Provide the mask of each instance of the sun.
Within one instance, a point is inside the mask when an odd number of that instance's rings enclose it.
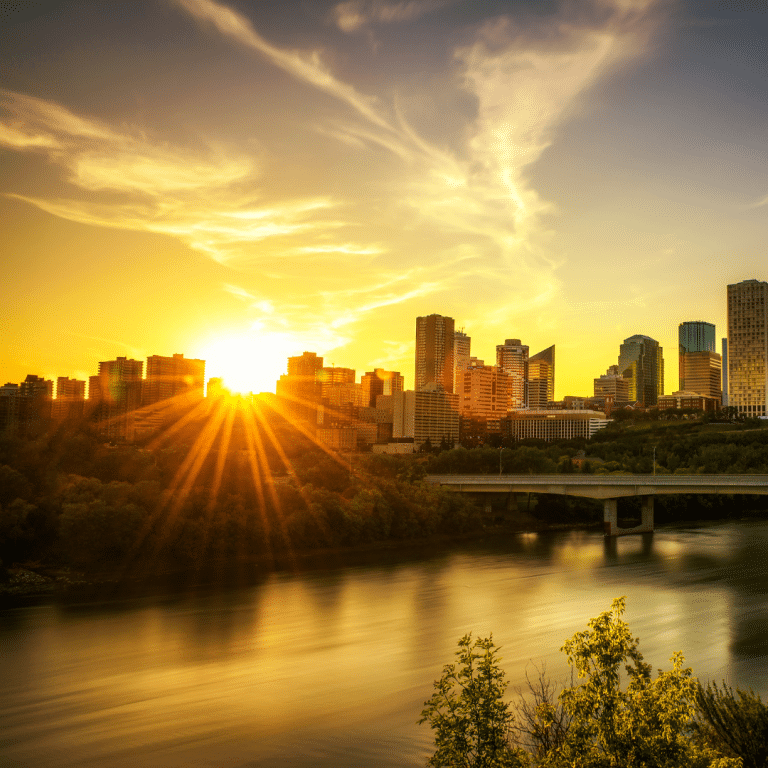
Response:
[[[211,338],[202,346],[201,355],[206,361],[206,378],[219,377],[223,379],[224,386],[232,392],[241,394],[267,392],[275,392],[275,385],[281,374],[287,371],[287,358],[291,352],[292,340],[285,334],[265,332],[251,332],[239,334],[227,334]]]

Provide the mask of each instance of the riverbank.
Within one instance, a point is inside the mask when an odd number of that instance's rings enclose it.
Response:
[[[272,573],[309,571],[365,565],[372,561],[391,562],[435,556],[463,543],[480,543],[484,540],[514,534],[569,530],[597,530],[603,526],[598,523],[546,523],[524,512],[513,521],[498,522],[474,531],[454,534],[436,534],[428,538],[372,542],[348,547],[338,547],[275,553],[271,558],[259,557],[244,559],[238,562],[211,562],[200,568],[153,568],[139,573],[128,571],[122,566],[85,571],[36,562],[15,564],[7,570],[8,578],[0,582],[0,608],[48,599],[102,600],[114,596],[160,591],[169,592],[199,588],[242,585],[256,583]]]

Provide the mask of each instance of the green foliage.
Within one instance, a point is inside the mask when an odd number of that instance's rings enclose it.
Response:
[[[696,723],[696,730],[700,738],[706,743],[723,754],[742,759],[744,768],[763,768],[768,762],[768,708],[751,689],[747,692],[739,689],[735,692],[723,682],[721,690],[715,683],[709,683],[706,689],[699,684],[697,694],[699,713]]]
[[[503,699],[506,687],[491,638],[472,641],[470,634],[459,640],[458,663],[446,666],[430,700],[425,705],[420,722],[428,722],[435,732],[436,750],[428,765],[475,768],[532,765],[553,768],[742,768],[763,766],[768,725],[767,709],[754,694],[739,693],[738,701],[730,690],[721,693],[716,687],[703,691],[678,652],[671,657],[672,668],[653,677],[623,616],[624,598],[614,600],[610,610],[589,621],[587,629],[576,634],[562,646],[576,679],[555,698],[553,687],[541,673],[537,683],[528,685],[533,702],[524,700],[517,708],[518,722]],[[698,726],[693,718],[704,701]]]
[[[621,618],[624,612],[624,598],[613,600],[612,609],[589,621],[589,628],[568,640],[562,649],[582,683],[564,690],[561,695],[562,705],[572,719],[565,743],[550,759],[552,765],[579,765],[585,768],[607,768],[615,766],[688,766],[708,764],[705,756],[693,748],[687,733],[695,711],[696,683],[689,668],[684,668],[682,654],[678,652],[672,656],[672,669],[666,672],[660,671],[655,679],[651,677],[651,666],[645,663],[627,624]],[[627,679],[626,689],[622,689],[622,667]]]
[[[435,753],[427,763],[435,768],[512,768],[526,764],[524,754],[510,742],[514,719],[508,703],[502,700],[507,687],[492,638],[477,638],[473,644],[471,634],[467,634],[458,642],[459,649],[456,653],[458,663],[446,665],[441,678],[435,682],[433,695],[426,703],[419,723],[428,722],[435,733]]]

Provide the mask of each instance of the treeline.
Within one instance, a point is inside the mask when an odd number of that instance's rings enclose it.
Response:
[[[263,407],[255,414],[245,410],[172,413],[158,436],[136,445],[107,445],[84,423],[66,423],[34,439],[0,438],[0,560],[6,566],[31,561],[69,566],[80,570],[121,568],[129,573],[148,567],[196,567],[211,563],[283,559],[295,552],[478,531],[486,524],[474,499],[423,483],[424,474],[469,474],[586,472],[605,473],[652,473],[655,448],[656,472],[768,472],[768,430],[687,422],[616,423],[592,439],[556,442],[528,441],[511,446],[456,448],[407,456],[369,454],[337,455],[323,450],[273,410]],[[765,497],[675,496],[656,499],[656,521],[729,517],[766,509]],[[602,504],[589,500],[540,495],[517,500],[542,523],[600,523]],[[620,516],[635,516],[634,500],[621,500]]]
[[[218,563],[284,561],[294,553],[319,548],[347,547],[376,542],[426,538],[438,533],[461,533],[482,528],[480,509],[471,499],[422,482],[424,471],[420,457],[356,456],[351,460],[328,454],[271,410],[252,420],[236,413],[223,428],[214,432],[210,413],[188,420],[167,437],[142,445],[106,445],[84,425],[61,428],[32,440],[5,437],[0,442],[0,559],[6,567],[30,561],[67,566],[81,570],[115,570],[129,574],[153,569],[196,568]]]

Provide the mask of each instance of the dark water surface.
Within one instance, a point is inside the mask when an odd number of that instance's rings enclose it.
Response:
[[[532,660],[545,663],[550,676],[560,679],[566,674],[561,644],[620,595],[627,595],[627,619],[651,665],[667,668],[670,654],[681,649],[698,678],[722,680],[768,694],[768,523],[745,522],[672,529],[606,542],[599,532],[572,532],[516,535],[427,557],[272,575],[256,586],[78,605],[48,604],[0,611],[0,765],[32,768],[258,766],[421,766],[429,753],[431,732],[415,723],[444,664],[452,660],[458,638],[468,631],[495,636],[512,689],[523,685]]]

